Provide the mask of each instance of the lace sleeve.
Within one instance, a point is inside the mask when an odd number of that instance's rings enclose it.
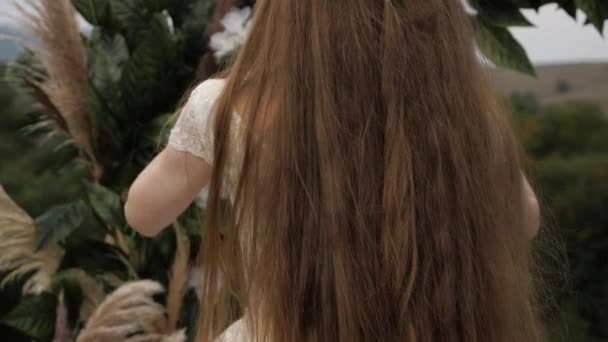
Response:
[[[213,145],[214,139],[213,120],[211,120],[211,111],[214,103],[221,90],[223,84],[223,80],[209,80],[202,83],[194,89],[185,105],[181,111],[177,120],[170,133],[168,144],[179,151],[187,152],[195,156],[202,158],[210,164],[213,162]]]

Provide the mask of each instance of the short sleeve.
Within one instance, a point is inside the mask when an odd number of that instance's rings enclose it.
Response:
[[[213,164],[213,153],[214,133],[212,115],[213,105],[220,94],[224,84],[224,80],[212,79],[202,83],[193,90],[189,98],[181,111],[177,120],[171,131],[168,142],[169,145],[177,150],[190,153],[195,156],[202,158],[210,164]]]

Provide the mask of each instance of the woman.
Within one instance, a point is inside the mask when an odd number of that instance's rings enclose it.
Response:
[[[213,341],[231,322],[244,317],[221,338],[228,341],[540,341],[543,335],[533,288],[529,241],[538,228],[538,208],[535,197],[521,173],[516,144],[477,58],[467,18],[459,0],[258,0],[248,42],[242,47],[225,80],[208,80],[194,89],[173,130],[168,145],[140,175],[130,190],[125,212],[130,224],[144,235],[154,235],[175,220],[205,185],[209,184],[209,203],[201,251],[202,285],[197,341]],[[227,212],[220,203],[222,192],[228,193],[233,210]]]

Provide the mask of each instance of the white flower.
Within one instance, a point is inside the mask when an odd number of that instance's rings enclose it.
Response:
[[[214,56],[218,62],[233,52],[243,44],[248,35],[250,27],[252,10],[251,7],[245,7],[241,9],[237,8],[232,8],[224,17],[221,22],[222,26],[224,27],[224,31],[213,34],[210,38],[210,46],[214,51]]]

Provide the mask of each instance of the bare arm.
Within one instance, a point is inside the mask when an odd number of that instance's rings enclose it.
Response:
[[[127,221],[130,226],[145,236],[155,236],[163,229],[175,221],[178,216],[185,211],[202,188],[208,184],[211,174],[211,167],[204,159],[168,146],[145,168],[130,187],[124,210]]]
[[[524,210],[525,220],[525,227],[527,236],[532,239],[536,236],[540,227],[540,210],[537,198],[529,182],[525,176],[523,178],[523,183],[524,191],[523,190],[524,201],[523,202],[525,206]]]

